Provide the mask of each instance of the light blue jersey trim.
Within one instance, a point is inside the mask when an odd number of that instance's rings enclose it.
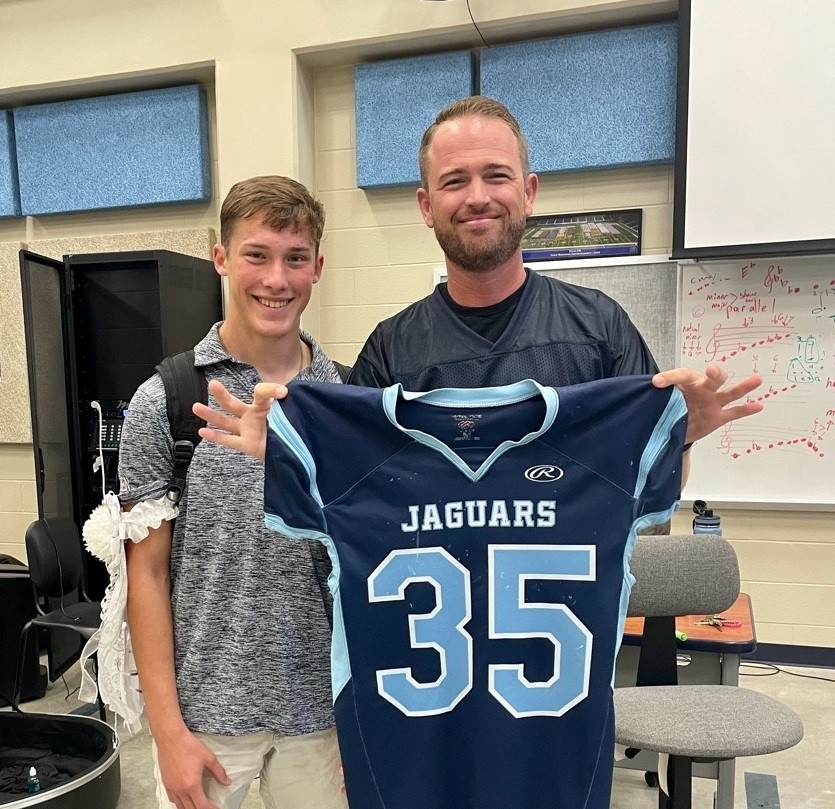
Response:
[[[322,508],[323,504],[317,485],[316,465],[306,445],[281,408],[280,404],[277,400],[271,407],[268,417],[268,427],[283,438],[283,442],[298,459],[307,473],[309,481],[309,493],[316,503]]]
[[[395,384],[383,390],[382,401],[385,414],[392,425],[418,442],[438,452],[471,481],[478,482],[500,457],[511,448],[524,445],[538,438],[552,426],[559,408],[559,399],[555,389],[542,386],[533,380],[528,379],[511,385],[473,389],[455,388],[444,388],[423,392],[404,391],[401,384]],[[415,401],[439,407],[452,408],[496,407],[518,403],[538,396],[542,398],[546,406],[546,413],[541,427],[516,441],[506,441],[499,445],[475,472],[450,448],[435,437],[422,431],[404,427],[397,420],[396,409],[398,400]]]
[[[635,499],[640,498],[650,471],[670,439],[670,432],[677,421],[685,415],[687,411],[683,396],[678,389],[674,388],[664,411],[655,426],[641,458],[634,494]],[[623,571],[624,575],[619,608],[618,630],[615,657],[619,651],[626,619],[629,599],[635,579],[629,568],[628,561],[632,556],[639,529],[668,521],[678,509],[680,503],[676,502],[666,511],[643,515],[633,522],[624,552]],[[614,667],[613,669],[612,687],[614,687]]]
[[[634,522],[629,534],[624,552],[623,563],[623,583],[621,593],[615,651],[614,649],[615,663],[621,645],[628,609],[628,604],[632,588],[636,580],[630,569],[628,562],[632,555],[639,531],[648,526],[664,523],[671,519],[680,506],[677,501],[666,511],[644,515]],[[615,668],[613,664],[613,673],[611,685],[614,689],[615,673]]]
[[[317,540],[325,546],[331,562],[332,570],[328,578],[328,585],[333,597],[333,625],[331,651],[332,698],[334,702],[350,680],[352,675],[344,619],[339,596],[339,585],[341,569],[338,554],[332,538],[328,535],[317,531],[297,529],[288,525],[281,518],[268,513],[265,517],[265,523],[267,527],[285,536],[295,539]]]
[[[678,389],[674,388],[664,411],[655,426],[642,455],[633,496],[639,498],[645,485],[649,473],[660,454],[669,441],[670,432],[676,422],[684,416],[687,411],[683,396]]]

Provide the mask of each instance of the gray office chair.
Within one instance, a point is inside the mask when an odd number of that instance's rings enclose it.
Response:
[[[803,738],[803,728],[800,718],[784,704],[757,692],[730,685],[677,685],[675,615],[718,614],[732,605],[739,594],[740,579],[736,553],[723,537],[706,535],[688,536],[639,536],[630,565],[636,580],[627,609],[630,616],[646,616],[639,661],[636,687],[615,688],[616,741],[628,748],[627,755],[642,750],[668,754],[667,781],[669,795],[659,790],[659,809],[687,809],[691,807],[692,766],[694,762],[713,762],[779,751],[794,746]]]

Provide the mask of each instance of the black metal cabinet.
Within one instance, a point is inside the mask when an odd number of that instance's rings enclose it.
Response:
[[[26,251],[20,253],[22,288],[39,516],[70,516],[80,527],[103,496],[101,470],[93,470],[99,443],[99,415],[90,402],[99,402],[104,428],[102,438],[106,490],[118,491],[117,461],[119,440],[124,411],[136,388],[154,373],[155,366],[163,357],[193,347],[222,315],[221,282],[211,261],[163,250],[66,255],[61,262]],[[107,580],[102,565],[90,565],[89,586],[93,597],[101,597]]]
[[[36,613],[33,597],[33,591],[27,567],[19,564],[11,564],[0,562],[0,661],[0,707],[11,704],[19,656],[22,628]],[[20,702],[44,697],[46,680],[40,669],[36,644],[30,642],[23,663],[23,669],[20,675]]]

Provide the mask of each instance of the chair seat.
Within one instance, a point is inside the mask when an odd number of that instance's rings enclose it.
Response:
[[[86,639],[90,638],[100,626],[101,602],[82,602],[67,605],[44,615],[38,615],[30,622],[37,626],[52,628],[64,627],[69,628],[77,632]]]
[[[803,725],[798,715],[780,702],[754,691],[739,687],[718,685],[650,686],[615,689],[616,741],[626,746],[674,755],[717,760],[770,753],[789,748],[799,742],[803,736]]]

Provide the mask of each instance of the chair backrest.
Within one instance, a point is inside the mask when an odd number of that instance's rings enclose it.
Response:
[[[37,594],[52,599],[64,599],[69,597],[71,602],[78,601],[76,591],[81,591],[83,568],[82,547],[77,527],[72,519],[64,517],[49,517],[36,520],[27,529],[25,539],[30,577]]]
[[[737,598],[740,588],[739,569],[735,552],[728,541],[716,535],[675,535],[671,536],[639,536],[629,566],[636,580],[630,595],[628,615],[645,617],[636,680],[637,685],[674,685],[678,680],[676,629],[676,616],[696,614],[717,614],[731,606]]]
[[[630,563],[630,568],[636,580],[629,599],[628,612],[629,616],[676,616],[694,614],[717,614],[730,607],[738,597],[740,590],[740,576],[737,558],[732,546],[722,536],[704,535],[639,536]]]

